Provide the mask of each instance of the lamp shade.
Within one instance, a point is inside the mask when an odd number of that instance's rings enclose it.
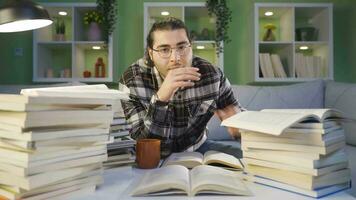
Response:
[[[0,7],[0,32],[17,32],[36,29],[50,25],[53,22],[50,17],[47,11],[41,6],[29,0],[8,0],[4,5]]]

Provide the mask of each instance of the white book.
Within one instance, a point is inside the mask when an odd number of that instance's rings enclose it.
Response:
[[[263,77],[263,78],[267,78],[268,76],[266,65],[264,57],[264,54],[263,53],[259,53],[259,57],[260,69],[262,73]]]
[[[161,195],[182,194],[186,194],[189,196],[194,196],[201,193],[204,194],[214,194],[237,195],[253,195],[241,179],[239,175],[234,172],[216,167],[204,165],[201,165],[189,170],[183,166],[177,165],[168,166],[148,171],[139,181],[133,188],[131,192],[131,196],[152,196]]]
[[[55,140],[51,139],[50,140],[32,141],[24,141],[8,139],[1,139],[0,137],[0,147],[3,147],[2,143],[3,143],[8,146],[4,147],[10,148],[15,147],[22,148],[22,150],[38,150],[42,148],[40,147],[46,147],[50,148],[58,146],[77,146],[75,147],[86,145],[97,144],[95,143],[105,142],[109,140],[109,135],[107,134],[97,134],[99,135],[77,136],[63,138],[59,138]]]
[[[249,158],[269,161],[272,162],[292,165],[296,167],[307,168],[312,169],[316,169],[338,164],[348,162],[347,154],[342,150],[337,151],[329,155],[325,156],[323,155],[304,152],[281,151],[273,150],[258,150],[252,149],[254,150],[250,150],[244,151],[244,158]]]
[[[79,167],[60,170],[54,171],[55,172],[50,172],[42,173],[26,177],[16,176],[15,175],[0,171],[0,184],[14,185],[26,190],[29,190],[45,186],[67,178],[77,176],[83,173],[95,170],[99,168],[101,168],[101,164],[92,164],[94,165],[90,165],[83,167]]]
[[[328,195],[333,194],[339,191],[341,191],[347,189],[351,187],[351,182],[347,182],[330,186],[317,189],[313,190],[304,189],[280,182],[265,178],[263,177],[250,175],[245,178],[249,181],[260,184],[268,186],[275,188],[277,188],[291,192],[308,196],[315,198],[319,198],[324,197]]]
[[[67,125],[90,124],[102,124],[100,123],[109,124],[113,121],[113,112],[110,110],[66,110],[64,111],[45,111],[23,112],[12,112],[0,111],[0,122],[8,124],[18,126],[24,128],[35,127],[52,126]]]
[[[271,78],[276,77],[274,72],[270,56],[270,54],[268,53],[264,54],[263,56],[265,60],[267,75],[268,75],[267,77]]]
[[[90,156],[84,156],[84,157],[65,160],[59,161],[58,162],[46,163],[42,165],[38,165],[35,167],[32,166],[28,167],[23,167],[3,162],[0,162],[0,170],[19,176],[29,176],[34,174],[41,173],[69,168],[73,167],[77,167],[91,164],[103,162],[107,160],[107,154],[105,153],[103,154],[96,155]]]
[[[345,143],[344,141],[329,145],[330,146],[319,146],[307,145],[291,144],[287,144],[272,142],[258,142],[244,141],[241,146],[241,150],[258,149],[274,150],[287,151],[292,151],[310,153],[325,155],[327,155],[341,149],[345,147]]]
[[[252,132],[248,132],[242,131],[241,133],[241,137],[243,142],[249,141],[254,142],[268,142],[288,144],[310,145],[326,147],[331,145],[337,143],[345,141],[344,129],[338,129],[340,130],[321,135],[320,133],[298,133],[288,132],[288,134],[283,134],[280,136],[274,136],[261,133]]]
[[[129,99],[128,94],[121,91],[116,90],[112,89],[109,89],[103,84],[99,85],[74,86],[56,87],[44,88],[22,89],[20,93],[26,96],[42,96],[63,97],[76,97],[89,98],[91,97],[113,99]]]
[[[337,164],[315,169],[316,168],[308,168],[296,166],[289,164],[274,162],[269,161],[267,160],[263,160],[251,158],[244,158],[243,161],[248,164],[250,165],[254,165],[258,166],[267,167],[279,170],[283,170],[295,172],[309,175],[314,176],[319,176],[323,175],[339,170],[344,169],[348,167],[348,162],[344,162]]]
[[[100,152],[106,152],[106,145],[97,145],[99,146],[73,147],[72,149],[66,150],[49,152],[43,151],[44,152],[36,151],[32,152],[32,153],[21,151],[7,150],[9,149],[0,148],[0,158],[2,159],[6,159],[8,163],[13,162],[18,165],[23,166],[20,164],[25,164],[25,168],[29,163],[29,162],[42,161],[47,161],[51,159],[57,159],[62,158],[79,155],[83,153]]]
[[[89,97],[85,98],[81,97],[67,97],[55,96],[57,97],[49,96],[30,96],[15,94],[0,94],[0,110],[13,111],[24,111],[59,110],[69,110],[92,109],[110,109],[103,106],[107,105],[111,105],[115,102],[111,99],[107,99],[98,97]]]
[[[271,56],[271,60],[273,68],[275,72],[276,77],[283,78],[287,77],[281,61],[280,58],[281,57],[277,54],[272,54]]]
[[[0,129],[0,138],[4,138],[22,141],[36,141],[51,140],[70,137],[83,136],[100,135],[109,134],[109,128],[102,128],[99,126],[93,126],[87,125],[89,126],[78,126],[68,127],[64,126],[60,127],[50,127],[39,129],[34,129],[24,132],[18,132]]]
[[[259,111],[246,111],[238,113],[222,121],[221,125],[231,127],[238,128],[244,130],[259,132],[274,135],[280,135],[284,132],[289,128],[294,126],[299,123],[311,119],[317,122],[322,122],[330,118],[335,119],[343,119],[343,114],[339,111],[332,109],[266,109]]]
[[[332,172],[324,175],[318,176],[313,176],[309,175],[285,170],[275,169],[267,167],[263,167],[255,165],[251,165],[247,164],[245,168],[247,173],[263,177],[288,184],[301,188],[309,190],[313,190],[315,189],[333,185],[337,184],[341,184],[347,182],[351,180],[351,174],[350,169],[344,169]]]
[[[95,175],[91,176],[82,178],[78,178],[78,179],[65,182],[55,183],[55,184],[42,187],[28,191],[22,190],[23,189],[18,190],[17,188],[5,186],[0,186],[0,195],[12,200],[18,199],[20,198],[25,199],[30,198],[28,199],[35,198],[44,198],[44,194],[48,198],[51,194],[55,193],[57,194],[59,190],[63,190],[63,189],[72,187],[83,186],[88,184],[93,185],[99,185],[103,183],[103,178],[99,175]]]

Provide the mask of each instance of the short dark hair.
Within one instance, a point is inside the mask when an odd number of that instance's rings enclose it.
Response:
[[[152,67],[154,64],[149,55],[148,49],[150,48],[153,49],[153,45],[154,41],[153,34],[155,31],[162,30],[171,30],[184,29],[186,33],[187,39],[188,37],[189,42],[191,42],[191,38],[190,38],[188,29],[182,20],[172,17],[168,17],[154,23],[151,28],[148,34],[146,39],[146,43],[145,58],[147,62],[147,65]]]

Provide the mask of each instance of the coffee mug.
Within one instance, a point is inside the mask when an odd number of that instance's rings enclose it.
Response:
[[[157,139],[139,139],[137,140],[136,149],[136,161],[138,168],[146,169],[150,169],[155,168],[157,167],[160,161],[160,147],[161,141]]]

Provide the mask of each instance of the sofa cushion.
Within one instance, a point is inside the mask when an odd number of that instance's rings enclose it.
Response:
[[[340,83],[332,81],[326,82],[325,99],[325,108],[334,108],[344,112],[346,116],[356,120],[356,84],[346,83]],[[356,123],[345,123],[344,125],[346,138],[346,142],[349,144],[356,145]]]
[[[320,80],[316,80],[318,81],[313,81],[284,86],[257,86],[237,85],[233,85],[232,88],[235,95],[238,99],[242,106],[248,110],[274,109],[293,108],[324,108],[324,81]],[[226,128],[220,126],[220,120],[215,116],[209,121],[208,126],[209,130],[208,139],[217,140],[225,140],[232,139],[226,130]]]

